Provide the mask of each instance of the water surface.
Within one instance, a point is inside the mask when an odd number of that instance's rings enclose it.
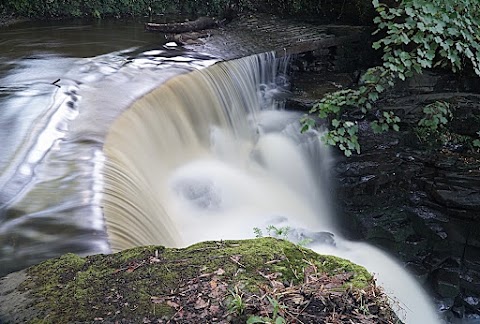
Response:
[[[178,47],[167,46],[163,35],[143,32],[143,22],[102,20],[91,22],[28,22],[2,29],[0,44],[0,139],[2,146],[0,161],[0,275],[66,252],[85,254],[110,252],[100,204],[103,179],[102,170],[104,159],[102,149],[104,137],[112,121],[134,100],[173,76],[213,64],[217,59],[197,53],[192,53]]]

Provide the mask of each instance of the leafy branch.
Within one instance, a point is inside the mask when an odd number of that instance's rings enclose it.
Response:
[[[383,65],[368,69],[362,77],[362,85],[357,89],[346,89],[328,94],[312,107],[309,113],[329,122],[329,129],[323,136],[324,143],[337,146],[349,157],[353,152],[360,153],[360,146],[358,142],[358,127],[356,122],[348,119],[348,110],[360,109],[363,118],[376,109],[375,105],[382,93],[394,86],[397,80],[403,80],[416,74],[421,74],[424,69],[438,67],[449,68],[454,72],[461,71],[470,66],[476,74],[480,76],[480,37],[477,32],[480,28],[480,3],[476,0],[396,0],[396,6],[390,7],[379,0],[372,0],[373,5],[378,15],[374,20],[378,29],[373,33],[385,35],[372,45],[374,49],[383,49]],[[374,132],[383,132],[389,130],[399,131],[400,118],[391,111],[373,114],[378,119],[369,123]],[[315,119],[309,115],[301,119],[303,133],[316,125]]]

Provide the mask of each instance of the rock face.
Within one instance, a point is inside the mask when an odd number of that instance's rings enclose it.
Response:
[[[398,256],[438,299],[439,307],[450,316],[463,317],[466,313],[480,315],[480,153],[468,150],[463,143],[432,147],[426,143],[420,143],[415,134],[415,126],[418,119],[413,112],[435,98],[448,100],[453,103],[456,120],[449,125],[452,134],[474,135],[480,128],[480,123],[474,124],[472,120],[478,121],[480,116],[480,98],[474,93],[452,93],[438,92],[439,83],[445,81],[446,76],[430,76],[430,80],[421,80],[409,85],[407,96],[394,100],[394,108],[406,123],[402,126],[403,132],[376,135],[367,130],[366,124],[361,125],[362,154],[347,159],[339,155],[336,171],[339,177],[337,194],[340,199],[338,208],[346,235],[356,239],[366,240]],[[422,88],[421,92],[416,88],[420,84]]]
[[[303,322],[331,322],[332,318],[342,322],[352,320],[358,323],[392,323],[398,320],[388,305],[386,297],[375,285],[370,274],[363,268],[340,258],[319,255],[312,251],[282,240],[271,238],[262,238],[253,240],[210,242],[200,243],[184,249],[171,249],[160,246],[141,247],[111,255],[97,255],[84,258],[71,254],[47,261],[23,271],[12,274],[0,280],[0,323],[70,323],[75,322],[140,323],[244,323],[249,317],[256,316],[270,323],[281,317],[288,322],[299,320]]]
[[[346,158],[338,151],[336,155],[335,172],[338,181],[334,193],[340,226],[348,238],[367,241],[398,257],[425,285],[437,299],[439,308],[445,312],[446,317],[462,317],[466,314],[480,315],[480,155],[479,149],[471,150],[465,142],[465,136],[478,139],[480,128],[480,86],[478,76],[458,76],[443,72],[424,71],[424,73],[396,86],[387,98],[381,100],[382,109],[394,111],[402,120],[400,132],[391,132],[378,135],[371,131],[366,120],[353,114],[349,117],[359,120],[361,154]],[[312,53],[306,53],[294,62],[295,72],[292,82],[295,96],[287,101],[287,108],[308,111],[325,93],[356,86],[362,70],[366,70],[365,61],[372,65],[377,54],[371,52],[368,45],[369,37],[363,37],[364,42],[344,43],[330,49],[331,56],[316,56]],[[450,103],[454,117],[442,139],[431,138],[421,141],[416,129],[417,123],[422,117],[422,107],[436,100],[444,100]],[[354,55],[337,55],[340,53],[358,53]],[[371,59],[361,60],[362,56]]]

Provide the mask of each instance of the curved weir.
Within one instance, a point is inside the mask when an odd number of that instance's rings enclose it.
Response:
[[[106,160],[104,171],[105,190],[103,205],[111,247],[115,251],[146,244],[157,244],[180,247],[204,240],[249,238],[254,236],[254,227],[264,229],[269,225],[290,227],[289,239],[293,241],[311,240],[310,247],[319,252],[341,256],[364,266],[375,275],[388,294],[397,300],[392,304],[399,306],[398,314],[409,323],[438,323],[429,299],[413,278],[398,264],[384,253],[366,244],[350,242],[336,235],[328,204],[328,179],[330,158],[327,148],[323,147],[316,132],[300,135],[297,114],[280,110],[276,98],[281,98],[284,93],[280,85],[285,82],[285,62],[268,53],[213,65],[208,68],[175,77],[138,100],[116,119],[109,130],[104,147]]]
[[[101,172],[104,164],[103,145],[109,126],[135,100],[174,76],[211,65],[219,59],[210,56],[170,46],[159,46],[153,47],[131,48],[91,57],[65,57],[63,53],[44,54],[40,53],[33,55],[27,50],[24,57],[17,59],[15,50],[0,58],[1,64],[10,60],[7,71],[0,70],[0,136],[2,147],[0,158],[0,277],[47,259],[71,252],[83,255],[110,252],[100,202],[103,191],[103,176]],[[28,43],[13,30],[5,35],[20,44]],[[47,33],[43,31],[38,34],[54,34],[58,36],[56,31]],[[35,34],[25,31],[32,39]]]

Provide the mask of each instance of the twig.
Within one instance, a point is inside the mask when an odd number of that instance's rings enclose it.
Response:
[[[233,255],[232,257],[231,255],[230,260],[243,268],[247,268],[245,266],[238,261],[233,258]]]
[[[181,306],[177,311],[167,322],[167,324],[171,323],[171,322],[179,312],[183,310],[183,306]]]

